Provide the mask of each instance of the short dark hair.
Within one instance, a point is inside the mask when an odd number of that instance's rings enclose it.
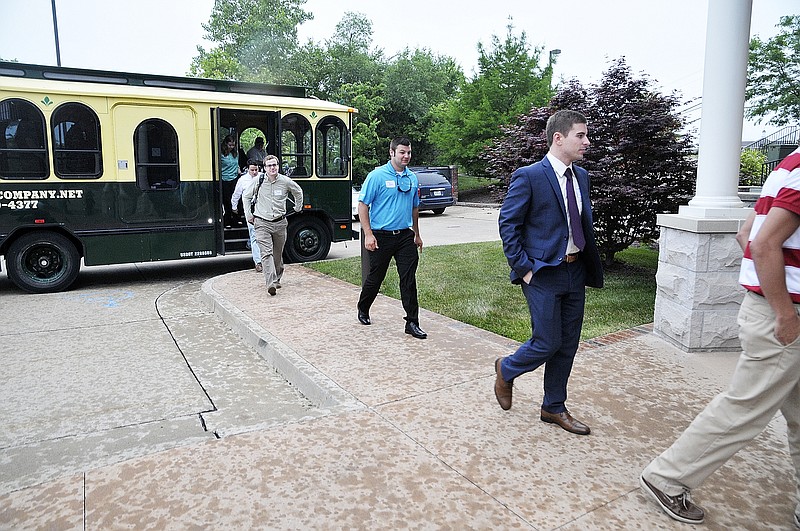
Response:
[[[587,120],[585,116],[579,112],[571,110],[559,110],[550,116],[546,124],[546,128],[545,132],[547,137],[547,143],[549,149],[552,145],[554,133],[558,132],[565,136],[568,135],[574,124],[586,124]]]
[[[411,140],[406,137],[395,137],[390,144],[390,151],[396,151],[397,147],[401,145],[411,147]]]

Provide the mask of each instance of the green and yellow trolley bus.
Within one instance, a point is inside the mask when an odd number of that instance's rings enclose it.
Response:
[[[0,254],[4,255],[7,274],[16,286],[30,292],[52,292],[67,289],[78,275],[82,259],[85,266],[208,257],[247,250],[247,227],[224,227],[219,163],[221,139],[231,134],[240,146],[243,138],[264,137],[267,153],[279,157],[283,171],[303,186],[305,203],[301,212],[290,217],[285,255],[288,261],[311,261],[326,258],[332,242],[352,239],[351,196],[351,131],[355,109],[309,97],[306,88],[204,79],[137,74],[0,62]]]

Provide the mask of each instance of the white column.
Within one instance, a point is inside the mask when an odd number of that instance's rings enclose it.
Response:
[[[749,213],[737,194],[743,120],[752,0],[709,0],[698,168],[695,197],[676,214],[659,214],[657,223],[661,228],[654,321],[654,332],[687,351],[738,351],[736,317],[743,292],[737,281],[742,252],[733,237]]]
[[[701,218],[718,218],[739,217],[735,210],[729,213],[729,209],[741,209],[743,205],[738,196],[738,178],[744,110],[752,0],[709,0],[706,43],[697,181],[695,197],[685,206],[680,207],[679,213]]]

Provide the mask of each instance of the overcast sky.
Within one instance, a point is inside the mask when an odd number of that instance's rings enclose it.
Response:
[[[634,71],[648,74],[666,94],[677,89],[686,101],[701,97],[707,12],[706,0],[576,0],[560,3],[537,0],[456,1],[409,0],[394,2],[375,0],[308,0],[304,8],[316,17],[300,27],[301,43],[310,38],[320,42],[332,35],[335,25],[346,11],[361,12],[373,21],[374,44],[390,56],[405,48],[427,48],[435,53],[453,57],[469,76],[477,67],[477,42],[490,45],[492,34],[504,38],[509,15],[517,31],[526,31],[529,43],[545,50],[560,49],[555,69],[556,78],[577,78],[585,84],[596,82],[612,60],[624,55]],[[201,24],[208,21],[214,0],[56,0],[62,66],[175,75],[185,75],[199,44],[208,47]],[[38,64],[57,64],[52,24],[51,0],[0,0],[0,57]],[[796,0],[753,0],[751,34],[767,38],[775,34],[780,15],[800,14],[800,3]],[[745,124],[743,138],[754,140],[776,129],[764,124]],[[699,108],[687,114],[690,120],[700,119]]]

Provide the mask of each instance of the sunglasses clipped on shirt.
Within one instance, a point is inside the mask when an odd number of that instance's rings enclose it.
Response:
[[[412,184],[411,178],[409,176],[404,174],[400,175],[398,174],[396,178],[396,186],[399,191],[405,193],[409,192],[411,190]]]

